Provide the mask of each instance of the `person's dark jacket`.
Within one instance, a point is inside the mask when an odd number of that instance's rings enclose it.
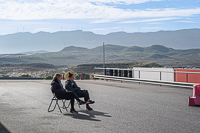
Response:
[[[69,91],[76,91],[80,90],[80,87],[78,87],[75,81],[73,81],[67,80],[65,83],[65,89]]]
[[[60,93],[65,92],[67,91],[63,88],[63,87],[62,83],[56,79],[53,79],[52,83],[51,84],[51,90],[53,94],[54,92],[57,97]]]

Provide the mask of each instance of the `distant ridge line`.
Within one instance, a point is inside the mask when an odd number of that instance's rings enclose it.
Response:
[[[4,35],[0,35],[0,47],[1,45],[0,54],[11,53],[19,53],[22,51],[36,51],[40,50],[51,51],[59,51],[65,47],[70,46],[82,47],[89,48],[94,48],[103,44],[103,42],[106,44],[112,44],[124,46],[129,46],[147,47],[153,45],[161,45],[175,49],[181,49],[200,48],[199,41],[200,43],[200,29],[182,29],[184,30],[169,31],[147,32],[143,33],[139,32],[132,33],[120,32],[111,33],[104,35],[96,34],[92,32],[79,30],[77,31],[62,31],[51,33],[46,32],[30,33],[27,32]]]

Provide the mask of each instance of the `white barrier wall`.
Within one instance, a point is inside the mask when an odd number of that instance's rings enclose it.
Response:
[[[173,68],[151,68],[137,67],[133,67],[133,78],[148,79],[152,80],[156,80],[167,81],[174,82],[174,72]]]

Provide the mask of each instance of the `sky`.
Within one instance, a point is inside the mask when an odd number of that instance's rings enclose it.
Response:
[[[118,32],[122,31],[130,33],[139,32],[152,32],[164,30],[176,30],[183,29],[200,28],[200,0],[0,0],[0,35],[12,34],[19,32],[27,32],[36,33],[42,31],[48,32],[67,31],[77,30],[90,31],[94,32],[96,34],[107,34],[113,32]]]

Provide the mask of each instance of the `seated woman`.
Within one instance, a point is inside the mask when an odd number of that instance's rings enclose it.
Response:
[[[74,80],[74,74],[73,74],[69,72],[68,75],[68,79],[65,83],[65,88],[66,90],[75,92],[78,97],[84,97],[84,99],[86,103],[86,110],[93,110],[89,105],[89,104],[93,104],[95,102],[91,100],[90,99],[89,94],[87,90],[81,90],[80,87],[79,88]]]
[[[63,87],[62,83],[61,82],[62,75],[57,73],[57,74],[54,75],[53,80],[51,84],[51,89],[52,93],[55,93],[55,95],[58,99],[62,99],[71,100],[71,107],[70,112],[73,113],[78,113],[74,108],[74,98],[78,101],[80,105],[87,103],[79,99],[79,97],[72,91],[66,91]]]

